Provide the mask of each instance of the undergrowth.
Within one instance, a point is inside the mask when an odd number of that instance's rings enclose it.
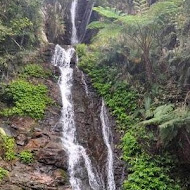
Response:
[[[38,64],[27,64],[22,70],[20,73],[20,77],[26,78],[30,77],[41,78],[49,78],[47,77],[51,76],[51,72],[48,70],[47,70],[40,65]]]
[[[138,108],[138,102],[139,96],[138,92],[133,89],[124,81],[117,79],[118,74],[117,67],[111,64],[109,65],[99,63],[98,56],[94,53],[90,52],[86,53],[83,51],[85,48],[81,46],[80,55],[80,60],[79,64],[80,68],[84,70],[91,78],[93,86],[95,87],[100,95],[103,96],[107,104],[116,120],[119,130],[125,134],[122,140],[121,147],[123,151],[123,158],[128,166],[128,177],[125,181],[123,185],[123,190],[179,190],[181,189],[177,181],[172,178],[172,171],[176,164],[176,158],[167,153],[161,153],[158,155],[151,152],[144,148],[146,143],[150,145],[153,137],[150,137],[146,132],[145,127],[137,125],[143,118],[135,114],[137,110],[142,108]],[[80,49],[80,46],[77,48]]]
[[[0,134],[0,143],[1,147],[0,148],[2,148],[4,153],[4,156],[5,160],[10,161],[15,159],[16,158],[15,149],[15,142],[14,138],[8,136],[1,133]]]
[[[4,98],[7,103],[11,105],[11,107],[7,108],[2,111],[1,110],[1,115],[8,116],[16,115],[23,116],[29,116],[36,119],[41,119],[43,116],[47,105],[51,103],[51,99],[48,96],[48,90],[46,86],[41,84],[37,85],[35,85],[24,80],[17,79],[8,84],[3,95]]]
[[[0,168],[0,181],[2,181],[7,175],[8,177],[8,171],[1,167]]]

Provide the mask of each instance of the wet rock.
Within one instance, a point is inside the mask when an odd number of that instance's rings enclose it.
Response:
[[[100,119],[100,114],[102,99],[97,94],[96,90],[92,86],[90,80],[87,78],[86,82],[88,86],[89,95],[86,94],[84,84],[81,79],[81,73],[76,67],[74,70],[74,78],[72,92],[74,105],[75,115],[75,122],[77,129],[77,139],[79,143],[85,147],[88,155],[90,155],[93,165],[102,176],[103,180],[107,181],[106,163],[107,161],[107,148],[103,140],[102,129],[102,125]],[[114,148],[114,172],[117,189],[119,190],[122,185],[125,176],[125,172],[124,163],[120,159],[121,154],[121,150]],[[113,119],[108,112],[108,116],[110,120],[110,127],[112,131],[113,137],[113,144],[116,145],[120,143],[120,135],[116,131],[116,127]]]
[[[67,157],[64,151],[65,150],[57,149],[47,148],[45,149],[44,149],[38,152],[37,157],[39,162],[41,162],[48,165],[53,165],[60,168],[66,169],[67,167]]]
[[[24,134],[19,134],[16,139],[16,143],[17,145],[24,146],[27,141],[27,136]]]
[[[15,185],[4,185],[0,186],[1,189],[2,187],[2,190],[24,190],[20,187]]]

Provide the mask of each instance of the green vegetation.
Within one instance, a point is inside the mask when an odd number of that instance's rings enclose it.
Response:
[[[21,161],[22,162],[26,164],[29,164],[33,162],[34,158],[33,154],[29,151],[27,150],[23,151],[19,154],[19,157]]]
[[[50,98],[48,96],[48,90],[46,86],[44,85],[35,85],[28,82],[24,80],[15,80],[10,83],[5,89],[4,97],[6,98],[6,103],[11,103],[12,107],[5,109],[0,113],[5,116],[10,116],[16,114],[22,116],[29,116],[36,119],[41,119],[43,116],[46,108],[48,104],[52,103],[51,102]]]
[[[0,145],[1,145],[0,147],[3,149],[4,155],[5,160],[10,161],[15,159],[16,158],[15,149],[15,142],[14,138],[8,136],[1,133],[0,134]]]
[[[4,179],[4,177],[8,176],[8,171],[0,167],[0,181]]]
[[[21,76],[26,78],[31,77],[42,78],[46,78],[50,76],[51,74],[51,72],[44,69],[41,65],[37,64],[27,64],[24,68],[22,72],[21,71]]]
[[[190,124],[190,110],[185,107],[181,108],[178,108],[174,110],[174,105],[170,104],[171,105],[166,105],[157,107],[155,111],[153,113],[154,117],[150,119],[143,122],[142,123],[145,127],[153,125],[154,126],[158,126],[160,131],[160,135],[161,141],[165,146],[172,142],[172,141],[179,133],[179,131],[183,129],[183,130],[188,131],[188,127]]]
[[[190,114],[187,101],[188,97],[188,90],[187,86],[190,75],[187,74],[189,59],[187,54],[190,48],[181,43],[177,45],[177,41],[170,41],[177,38],[182,39],[189,38],[189,33],[181,33],[188,22],[188,15],[185,11],[186,8],[181,0],[163,1],[159,1],[150,7],[145,0],[134,1],[134,5],[135,15],[128,15],[115,9],[106,7],[95,7],[94,10],[98,12],[101,17],[100,21],[95,21],[90,24],[88,28],[98,30],[97,34],[90,45],[86,46],[84,44],[77,47],[79,55],[79,66],[91,77],[93,85],[106,102],[116,120],[118,126],[118,130],[124,135],[121,145],[123,152],[123,157],[128,167],[128,178],[124,181],[123,189],[130,190],[139,190],[143,189],[150,190],[174,190],[188,189],[188,177],[182,177],[182,171],[178,172],[181,165],[180,156],[177,151],[184,151],[184,147],[189,140],[189,121]],[[175,65],[175,80],[174,78],[174,71],[170,69]],[[185,91],[187,94],[180,93]]]
[[[143,127],[138,126],[137,123],[142,119],[138,117],[137,110],[139,109],[137,106],[138,96],[137,92],[132,89],[124,82],[118,82],[117,78],[118,74],[118,69],[109,66],[97,65],[95,64],[96,60],[92,59],[89,63],[89,54],[81,56],[80,65],[85,71],[88,71],[88,73],[92,79],[93,85],[104,98],[107,104],[111,109],[113,114],[116,118],[118,126],[121,132],[127,131],[123,138],[122,142],[123,158],[128,164],[129,172],[128,180],[125,181],[123,188],[127,190],[141,189],[160,190],[164,189],[167,190],[171,189],[179,190],[180,188],[173,179],[169,177],[170,172],[175,166],[175,160],[169,155],[165,154],[161,156],[155,155],[143,148],[147,146],[147,143],[149,147],[152,141]],[[140,145],[138,141],[147,142],[146,146],[140,143]]]
[[[0,2],[0,13],[1,11],[0,18],[0,32],[1,46],[0,50],[4,50],[4,45],[7,44],[6,49],[8,52],[11,51],[19,51],[24,47],[30,46],[38,41],[37,36],[38,31],[41,21],[41,17],[39,13],[39,11],[42,1],[40,0],[36,0],[32,1],[22,0],[18,2],[17,0],[9,0],[5,2],[3,1]]]
[[[102,44],[108,43],[109,44],[111,40],[116,40],[116,43],[121,43],[126,42],[127,46],[130,50],[136,52],[128,52],[128,56],[133,60],[135,54],[135,59],[139,59],[139,61],[144,63],[146,72],[146,76],[151,84],[153,80],[153,65],[151,59],[151,52],[156,46],[157,50],[161,45],[160,50],[162,49],[163,41],[163,36],[161,36],[165,29],[166,24],[173,24],[176,20],[175,16],[180,9],[181,1],[167,1],[159,2],[149,8],[148,6],[146,10],[144,5],[141,11],[139,6],[138,14],[134,15],[127,15],[123,14],[119,11],[112,9],[100,7],[93,8],[104,18],[100,21],[92,22],[89,26],[90,29],[100,29],[98,34],[95,38],[95,40]]]

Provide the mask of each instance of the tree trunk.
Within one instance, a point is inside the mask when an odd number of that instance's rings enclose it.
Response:
[[[153,79],[153,71],[151,62],[149,56],[149,52],[148,51],[144,51],[143,58],[144,56],[145,67],[148,80],[150,84],[152,83]]]

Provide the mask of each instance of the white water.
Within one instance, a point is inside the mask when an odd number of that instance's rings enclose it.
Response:
[[[76,26],[76,13],[78,2],[78,0],[73,0],[71,6],[71,11],[70,9],[71,15],[72,29],[71,44],[74,45],[78,43],[77,31]]]
[[[70,66],[71,59],[75,51],[74,48],[70,48],[67,50],[63,49],[60,45],[56,45],[55,49],[55,53],[53,57],[53,61],[52,61],[55,66],[58,66],[61,72],[61,77],[59,81],[60,91],[61,89],[62,103],[62,112],[60,120],[63,130],[62,138],[63,146],[66,151],[68,155],[68,166],[70,177],[70,183],[73,190],[85,190],[83,184],[82,180],[83,176],[79,176],[82,175],[80,163],[81,159],[84,161],[85,167],[87,171],[89,182],[91,189],[95,190],[99,190],[99,185],[97,181],[96,176],[93,172],[92,164],[87,154],[85,148],[78,144],[76,138],[76,128],[74,120],[74,112],[72,100],[72,92],[71,92],[73,76],[73,70]]]
[[[89,96],[89,92],[88,88],[85,77],[84,73],[81,71],[81,79],[84,86],[85,92],[87,96]]]
[[[107,161],[107,190],[114,190],[116,189],[115,184],[113,168],[113,154],[110,142],[110,135],[111,133],[109,129],[109,118],[108,118],[106,109],[104,101],[102,99],[102,104],[100,116],[101,121],[102,125],[102,130],[104,141],[105,145],[106,144],[108,152]]]

